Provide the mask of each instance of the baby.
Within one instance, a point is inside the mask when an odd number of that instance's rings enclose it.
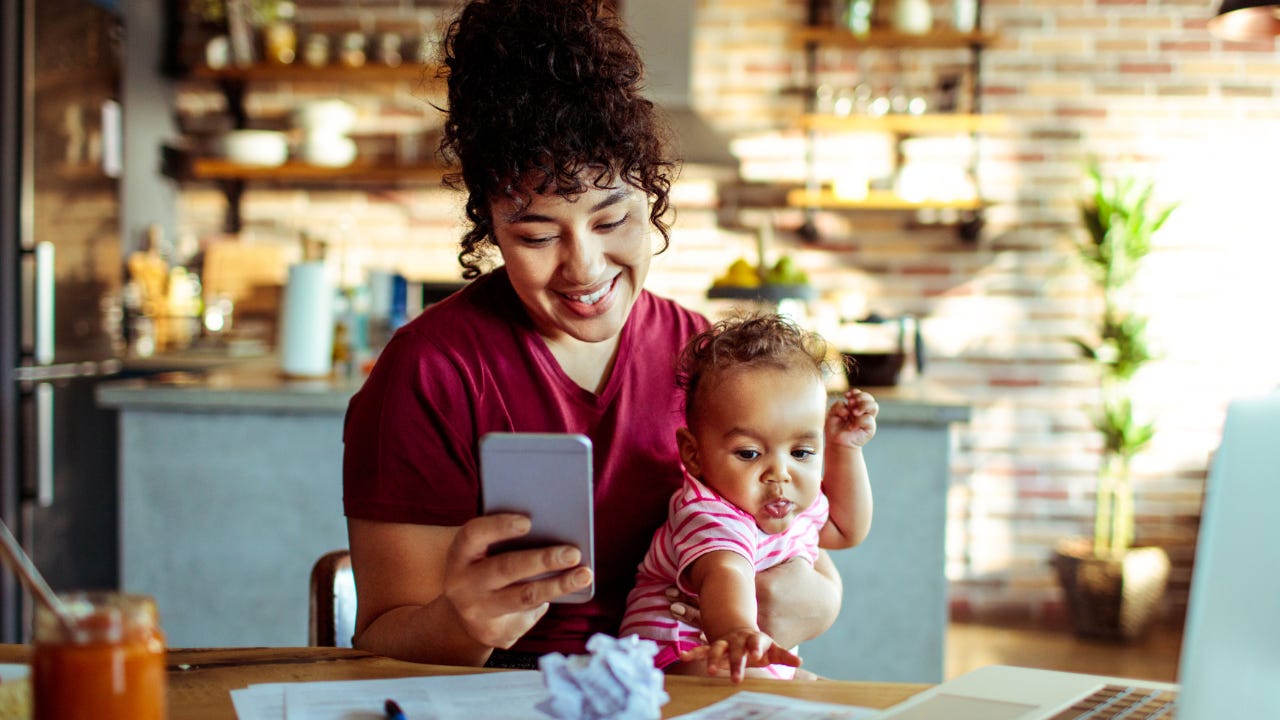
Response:
[[[677,441],[686,472],[683,487],[672,496],[667,523],[658,529],[637,574],[637,585],[629,595],[620,635],[636,634],[657,642],[661,648],[654,664],[670,673],[701,674],[727,672],[735,683],[747,674],[792,678],[801,659],[792,651],[779,646],[758,627],[755,573],[797,557],[813,563],[820,548],[850,548],[865,539],[872,519],[872,495],[861,448],[875,435],[878,407],[871,395],[854,388],[829,407],[822,375],[826,343],[778,315],[756,315],[722,321],[690,341],[680,357],[680,381],[685,394],[685,427],[677,430]],[[666,589],[673,585],[696,599],[701,610],[701,630],[671,617]]]

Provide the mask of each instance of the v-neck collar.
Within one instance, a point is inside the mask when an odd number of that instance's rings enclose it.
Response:
[[[608,406],[618,394],[622,376],[631,361],[633,326],[636,322],[637,307],[644,301],[645,291],[641,290],[630,310],[619,335],[617,351],[603,388],[598,394],[581,386],[569,377],[548,346],[546,340],[538,333],[527,312],[521,307],[526,320],[522,325],[526,335],[526,344],[536,361],[543,366],[550,378],[559,385],[563,393],[577,399],[585,405],[598,408]]]

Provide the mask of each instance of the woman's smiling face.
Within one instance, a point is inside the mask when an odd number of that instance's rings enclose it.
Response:
[[[570,338],[583,342],[600,342],[617,337],[643,287],[652,258],[647,195],[637,188],[620,182],[603,189],[588,183],[586,191],[566,198],[556,194],[531,194],[527,205],[510,198],[502,198],[491,203],[495,238],[513,288],[528,311],[539,333],[552,343]]]

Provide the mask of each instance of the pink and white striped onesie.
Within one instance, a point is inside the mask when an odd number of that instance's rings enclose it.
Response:
[[[812,563],[817,558],[819,532],[828,519],[829,503],[822,493],[813,504],[799,515],[787,530],[772,535],[760,530],[752,516],[724,499],[701,482],[686,473],[682,487],[670,499],[668,519],[655,533],[645,557],[638,569],[636,587],[630,592],[619,636],[634,634],[656,641],[660,649],[654,661],[659,669],[679,661],[679,652],[705,643],[700,630],[671,616],[665,590],[674,584],[687,594],[696,595],[684,583],[682,573],[697,559],[710,551],[725,550],[734,552],[751,561],[757,573],[796,557],[804,557]],[[795,667],[772,665],[765,669],[773,675],[782,678],[794,677]]]

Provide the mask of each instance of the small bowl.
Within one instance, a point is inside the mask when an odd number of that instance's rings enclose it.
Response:
[[[293,111],[293,121],[295,126],[306,131],[321,131],[339,134],[348,132],[354,127],[357,116],[355,108],[345,101],[334,99],[322,99],[303,103]]]
[[[312,133],[307,135],[300,147],[300,156],[303,161],[312,165],[327,167],[345,167],[354,162],[357,152],[356,143],[350,138],[340,135],[334,135],[326,133]]]
[[[898,352],[852,352],[844,351],[842,355],[846,364],[846,376],[850,387],[881,386],[892,386],[898,383],[900,373],[905,363],[905,354]]]
[[[283,132],[260,130],[235,130],[225,134],[221,141],[222,154],[227,159],[238,164],[272,167],[282,165],[288,157],[288,145],[286,136]]]

